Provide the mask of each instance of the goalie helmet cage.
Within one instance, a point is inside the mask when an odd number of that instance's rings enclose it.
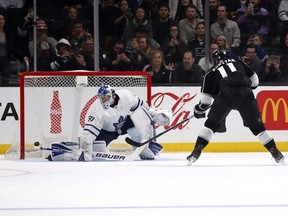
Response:
[[[97,98],[96,94],[98,89],[101,84],[108,84],[114,89],[128,89],[144,100],[150,105],[151,103],[151,76],[148,72],[132,71],[125,72],[111,71],[100,72],[74,71],[66,71],[64,72],[24,72],[20,74],[20,144],[19,155],[20,159],[25,159],[25,148],[34,148],[34,143],[38,142],[44,147],[49,147],[49,144],[54,141],[77,141],[78,137],[84,126],[86,117],[90,109]],[[125,142],[123,137],[123,144]]]

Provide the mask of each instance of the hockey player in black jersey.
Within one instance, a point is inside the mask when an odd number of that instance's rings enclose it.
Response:
[[[268,151],[270,152],[277,163],[284,163],[284,157],[280,151],[277,148],[274,140],[267,131],[262,121],[258,105],[252,90],[258,86],[259,82],[257,74],[253,71],[244,62],[226,58],[227,57],[226,51],[217,49],[213,54],[213,58],[216,64],[205,74],[201,90],[202,96],[199,103],[194,108],[194,116],[197,118],[204,118],[206,110],[211,107],[204,125],[204,127],[200,132],[196,141],[195,147],[191,154],[187,158],[188,162],[188,166],[195,162],[199,157],[203,149],[207,146],[223,119],[225,119],[232,109],[239,111],[244,123],[259,140]]]

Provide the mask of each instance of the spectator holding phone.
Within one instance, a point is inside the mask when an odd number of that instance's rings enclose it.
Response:
[[[263,62],[268,58],[268,52],[264,49],[262,43],[263,45],[263,39],[261,35],[257,34],[254,34],[250,36],[245,47],[244,48],[242,52],[242,55],[245,55],[246,47],[247,45],[251,45],[255,46],[256,50],[257,57]]]
[[[241,57],[241,60],[247,64],[251,69],[259,75],[261,72],[262,66],[262,62],[257,56],[256,51],[256,47],[253,45],[248,45],[246,46],[245,55]]]
[[[270,51],[270,54],[264,65],[261,75],[259,77],[261,82],[269,82],[280,83],[287,82],[288,80],[288,75],[287,77],[288,71],[288,32],[282,35],[281,36],[280,41],[279,48],[274,48],[274,49]]]
[[[285,81],[282,75],[282,73],[280,69],[280,55],[277,54],[279,53],[274,53],[270,55],[264,64],[264,68],[259,75],[260,82],[283,82]]]
[[[270,19],[270,16],[268,11],[265,8],[261,7],[261,0],[250,0],[246,2],[244,6],[239,9],[237,15],[237,23],[241,32],[241,41],[245,43],[247,41],[251,34],[259,34],[265,39],[266,43],[269,41]]]
[[[128,54],[129,53],[125,52],[125,46],[124,41],[120,40],[117,40],[113,45],[113,50],[107,53],[106,57],[103,63],[104,69],[104,70],[111,71],[130,71],[131,69],[131,60],[128,56]]]

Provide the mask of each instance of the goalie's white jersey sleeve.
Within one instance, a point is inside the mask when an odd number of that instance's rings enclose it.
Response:
[[[119,98],[118,104],[112,108],[112,107],[107,108],[109,109],[104,110],[99,100],[96,100],[95,104],[92,109],[91,113],[89,115],[84,128],[84,134],[88,134],[92,135],[93,140],[96,140],[99,134],[102,129],[110,132],[114,132],[119,130],[123,125],[126,121],[128,115],[132,112],[139,108],[140,106],[144,106],[148,107],[148,105],[141,99],[134,95],[130,91],[123,89],[115,91]]]
[[[146,102],[139,98],[131,92],[130,91],[125,89],[121,89],[121,90],[116,91],[116,93],[119,97],[118,105],[115,107],[119,113],[119,114],[127,116],[129,114],[137,109],[141,106],[146,106],[144,107],[148,108],[148,106]]]

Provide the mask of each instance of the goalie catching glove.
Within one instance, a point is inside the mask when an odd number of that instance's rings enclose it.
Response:
[[[200,118],[204,118],[206,117],[206,113],[205,113],[208,108],[210,108],[210,105],[207,105],[199,103],[200,104],[195,105],[194,110],[194,117],[198,119]]]
[[[150,114],[152,118],[154,123],[160,126],[165,126],[170,124],[171,122],[172,116],[172,112],[169,110],[162,109],[160,108],[156,108],[153,106],[152,105],[149,109],[149,114]]]

